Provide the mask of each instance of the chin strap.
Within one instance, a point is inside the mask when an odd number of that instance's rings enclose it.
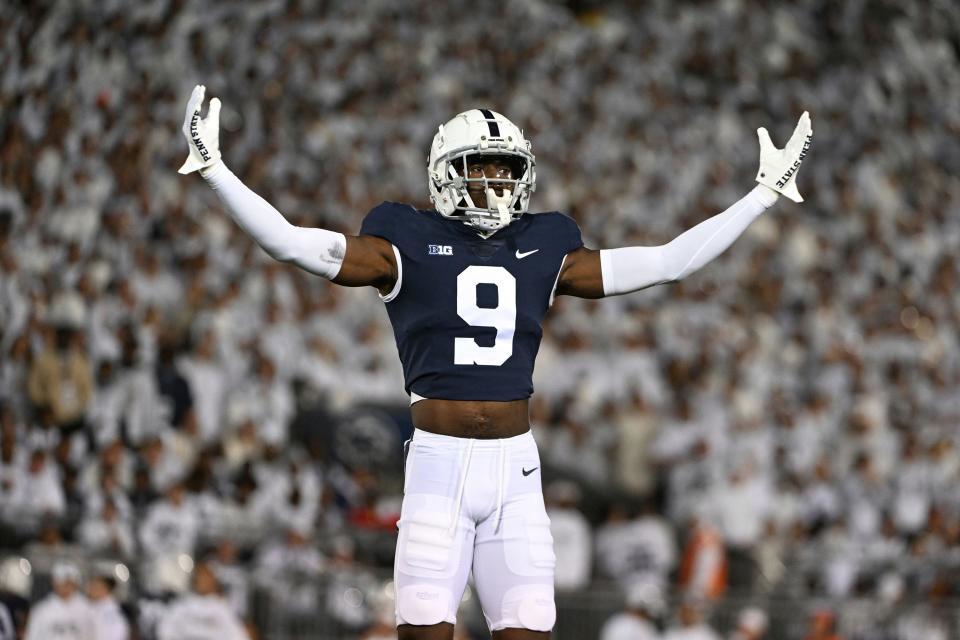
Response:
[[[512,199],[512,194],[510,190],[504,189],[503,196],[497,196],[494,189],[487,187],[486,192],[488,206],[492,204],[497,208],[499,215],[501,228],[505,227],[511,222],[511,216],[508,207]]]

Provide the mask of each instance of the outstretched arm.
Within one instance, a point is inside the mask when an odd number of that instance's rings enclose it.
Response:
[[[225,166],[220,157],[218,125],[220,102],[216,97],[211,101],[208,116],[204,119],[200,117],[205,88],[199,84],[194,90],[188,103],[183,129],[189,148],[189,157],[179,171],[185,174],[198,170],[224,203],[232,218],[274,259],[294,264],[305,270],[346,286],[374,286],[384,293],[390,290],[398,275],[391,244],[384,239],[372,236],[350,236],[322,229],[298,227],[291,224],[273,206],[250,189]]]
[[[726,210],[693,227],[665,245],[649,247],[629,247],[599,251],[581,248],[568,255],[558,282],[557,293],[588,298],[596,298],[635,291],[655,285],[680,280],[699,269],[726,250],[760,214],[777,200],[779,192],[798,202],[802,201],[795,184],[796,172],[807,152],[812,136],[809,114],[804,112],[790,140],[782,151],[774,147],[765,128],[758,129],[761,147],[761,164],[757,179],[760,184]]]

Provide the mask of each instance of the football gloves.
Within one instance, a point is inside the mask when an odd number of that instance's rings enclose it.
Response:
[[[809,149],[812,139],[812,127],[809,113],[804,111],[791,137],[783,149],[776,149],[766,129],[762,127],[757,130],[760,146],[760,166],[756,181],[784,195],[795,202],[802,202],[803,198],[799,194],[795,181],[797,172]]]
[[[182,131],[188,142],[188,157],[178,172],[182,174],[187,174],[216,164],[220,159],[221,155],[219,149],[219,116],[222,102],[217,98],[213,98],[210,102],[208,114],[205,119],[201,119],[201,112],[205,91],[205,85],[196,85],[192,92],[187,105]]]

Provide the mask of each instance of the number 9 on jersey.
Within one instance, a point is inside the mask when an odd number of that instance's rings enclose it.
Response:
[[[480,327],[492,327],[497,330],[494,346],[485,347],[478,344],[474,338],[455,338],[454,353],[454,365],[476,365],[499,366],[512,356],[516,319],[516,279],[504,267],[471,265],[457,276],[457,313],[468,325]],[[477,289],[480,284],[494,285],[497,290],[497,306],[489,308],[479,308]]]

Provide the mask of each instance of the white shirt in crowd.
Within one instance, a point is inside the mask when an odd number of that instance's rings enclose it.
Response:
[[[223,564],[215,562],[212,565],[218,581],[222,587],[225,598],[233,611],[242,619],[247,617],[251,590],[251,579],[246,566],[241,564]]]
[[[679,628],[673,628],[666,631],[661,640],[723,640],[710,626],[703,624],[699,624],[692,626]]]
[[[550,521],[550,527],[557,559],[555,578],[555,586],[559,589],[576,589],[586,586],[590,578],[592,562],[592,532],[589,522],[580,511],[574,508],[560,508],[554,507],[547,510]]]
[[[157,634],[158,640],[183,640],[189,638],[208,638],[218,640],[250,640],[244,627],[225,599],[216,595],[203,596],[195,594],[190,594],[177,599],[162,617]]]
[[[61,515],[67,506],[57,467],[51,460],[46,459],[42,467],[34,471],[24,468],[14,468],[12,474],[12,484],[6,496],[7,508],[15,515],[40,517],[46,515]]]
[[[87,599],[80,595],[74,595],[66,600],[55,594],[50,594],[33,607],[30,612],[25,640],[99,640],[95,633],[95,621],[93,611]]]
[[[170,414],[170,407],[164,397],[160,394],[153,370],[144,366],[129,369],[122,378],[123,393],[120,417],[126,425],[127,435],[134,444],[140,444],[152,437],[160,435],[169,422]]]
[[[192,503],[185,499],[179,506],[166,499],[151,505],[141,527],[140,536],[144,553],[152,558],[163,554],[179,552],[192,553],[197,540],[199,520],[195,507]]]
[[[227,391],[227,377],[223,369],[212,360],[191,357],[185,359],[178,364],[190,387],[194,402],[201,441],[210,442],[217,440],[221,435],[222,421]]]
[[[282,320],[266,324],[260,333],[259,340],[261,347],[277,369],[277,377],[286,382],[294,372],[304,348],[302,333],[295,323]]]
[[[235,392],[228,395],[229,403],[237,411],[254,420],[257,428],[259,438],[266,443],[282,448],[287,441],[287,426],[294,416],[295,400],[290,386],[278,380],[269,380],[257,379],[238,386]]]
[[[661,637],[656,628],[648,621],[628,612],[622,612],[614,615],[605,623],[601,631],[600,640],[659,640]]]
[[[129,625],[118,603],[111,596],[100,600],[91,600],[90,605],[94,618],[96,633],[96,640],[129,640]]]
[[[626,584],[641,579],[650,579],[661,584],[676,562],[677,553],[671,528],[668,521],[656,515],[646,515],[624,523],[602,526],[597,535],[597,555],[600,568],[605,574]]]
[[[730,474],[714,493],[713,498],[717,507],[715,511],[719,519],[719,525],[725,541],[736,547],[749,547],[758,543],[763,533],[763,526],[770,509],[770,489],[765,478],[752,471],[741,470]]]
[[[135,550],[135,543],[132,525],[115,513],[111,518],[105,517],[103,513],[89,513],[78,526],[78,539],[86,549],[96,552],[118,553],[125,557],[131,557]]]

